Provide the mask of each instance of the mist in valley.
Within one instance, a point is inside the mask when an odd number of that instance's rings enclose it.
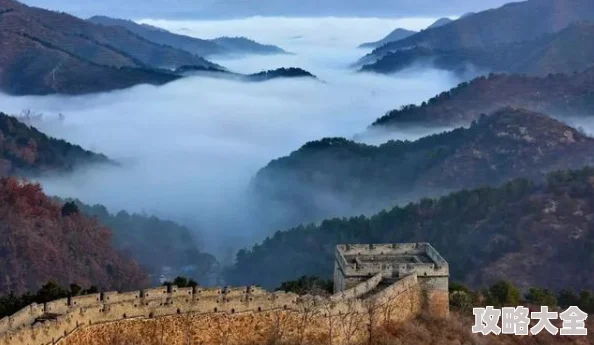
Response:
[[[362,42],[378,39],[396,27],[419,29],[432,22],[431,17],[394,20],[339,18],[252,18],[242,20],[205,22],[149,20],[142,21],[176,32],[203,38],[240,34],[258,41],[279,46],[294,54],[214,60],[236,72],[249,73],[281,67],[302,67],[321,79],[281,79],[258,83],[200,77],[188,77],[161,87],[142,85],[121,91],[78,97],[47,96],[41,97],[15,97],[0,95],[3,111],[16,114],[27,108],[45,116],[33,124],[46,133],[108,156],[121,163],[122,167],[89,167],[67,176],[44,178],[40,181],[48,194],[76,198],[90,204],[101,203],[111,211],[143,212],[179,222],[194,229],[203,249],[225,261],[230,253],[264,238],[276,229],[264,215],[273,218],[285,210],[257,210],[247,187],[254,175],[272,159],[287,155],[307,142],[327,137],[344,137],[372,144],[379,144],[390,139],[414,139],[446,129],[421,129],[398,132],[367,133],[366,128],[386,112],[406,104],[419,103],[457,84],[459,80],[450,73],[426,68],[389,76],[357,73],[347,67],[366,52],[354,48]]]

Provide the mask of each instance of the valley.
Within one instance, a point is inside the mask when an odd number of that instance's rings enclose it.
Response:
[[[248,345],[249,341],[277,345],[382,345],[394,343],[524,344],[511,337],[498,340],[465,332],[472,306],[548,305],[555,308],[578,305],[590,314],[594,308],[594,199],[594,22],[594,7],[590,0],[529,0],[481,10],[467,4],[457,13],[435,12],[430,16],[395,17],[341,16],[252,16],[221,20],[191,17],[128,16],[108,10],[79,16],[25,1],[0,0],[0,91],[0,344],[29,344],[27,338],[78,345],[82,343],[109,345],[145,343],[156,337],[148,333],[160,327],[162,344]],[[373,303],[380,301],[398,311],[386,314],[374,334]],[[333,333],[332,317],[363,326],[354,333]],[[308,301],[317,307],[311,332],[297,325],[309,314]],[[447,341],[439,342],[436,325],[452,328]],[[540,335],[529,344],[547,344],[555,341]],[[234,341],[223,337],[223,328],[234,327]],[[281,335],[281,318],[292,325]]]

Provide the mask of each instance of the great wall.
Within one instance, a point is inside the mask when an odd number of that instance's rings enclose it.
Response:
[[[175,286],[161,287],[129,292],[107,292],[61,299],[40,305],[34,303],[11,316],[0,319],[0,345],[44,345],[49,344],[96,345],[139,344],[194,344],[235,345],[264,342],[273,337],[285,340],[311,338],[331,344],[350,344],[356,340],[371,336],[371,327],[388,321],[403,321],[425,312],[437,317],[447,317],[449,313],[448,286],[448,265],[428,243],[413,244],[339,245],[336,250],[335,273],[335,294],[329,297],[305,296],[284,292],[270,292],[254,286],[231,288],[180,288]]]

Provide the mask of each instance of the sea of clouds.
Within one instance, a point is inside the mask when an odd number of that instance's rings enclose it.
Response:
[[[26,108],[45,115],[43,120],[34,124],[42,131],[106,155],[122,163],[122,168],[95,168],[78,171],[75,175],[40,180],[48,194],[78,198],[87,203],[102,203],[112,211],[145,212],[180,222],[198,229],[207,245],[206,250],[215,253],[226,251],[230,245],[240,247],[264,237],[257,220],[250,217],[248,197],[244,190],[256,172],[271,160],[290,153],[308,141],[337,136],[352,138],[365,132],[368,126],[387,111],[405,104],[418,103],[456,85],[459,81],[450,73],[428,69],[417,69],[390,76],[356,73],[348,67],[367,51],[355,49],[360,43],[379,39],[396,27],[419,29],[432,23],[432,17],[393,20],[356,18],[250,18],[225,21],[177,21],[147,20],[143,22],[183,34],[204,38],[241,35],[265,43],[277,45],[295,54],[215,60],[233,71],[247,73],[280,67],[301,67],[318,76],[321,81],[306,79],[287,79],[256,83],[200,77],[190,77],[159,87],[143,85],[120,91],[79,97],[48,96],[40,97],[15,97],[0,95],[3,111],[17,114]],[[412,139],[429,134],[429,129],[412,132],[392,132],[379,137],[359,135],[374,144],[393,138]],[[63,121],[57,121],[58,114],[63,114]]]

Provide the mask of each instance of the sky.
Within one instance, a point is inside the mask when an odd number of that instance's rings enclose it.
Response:
[[[150,17],[154,18],[217,19],[242,18],[254,16],[322,16],[375,17],[390,17],[394,18],[415,17],[428,17],[459,16],[468,12],[474,12],[499,6],[511,1],[499,0],[346,0],[195,0],[134,0],[124,1],[106,0],[102,1],[90,0],[25,0],[24,2],[30,5],[68,12],[83,17],[88,17],[99,14],[136,19]]]
[[[36,97],[15,97],[0,95],[3,111],[16,114],[27,108],[45,116],[35,125],[44,132],[106,155],[122,163],[122,168],[96,168],[78,171],[74,176],[41,179],[46,192],[52,195],[78,198],[87,203],[102,203],[111,211],[145,212],[182,223],[198,230],[209,251],[216,254],[228,251],[229,244],[236,245],[235,250],[267,236],[261,219],[254,219],[249,212],[250,196],[245,191],[252,177],[271,160],[286,155],[312,140],[338,136],[350,138],[365,132],[371,123],[386,112],[404,104],[419,103],[457,84],[458,80],[448,72],[417,68],[392,76],[356,73],[348,66],[366,52],[355,48],[361,42],[377,39],[393,26],[423,27],[432,22],[435,18],[394,20],[349,18],[288,19],[284,18],[251,18],[242,20],[202,22],[196,21],[150,21],[171,30],[201,37],[225,35],[242,28],[251,38],[283,47],[295,55],[279,55],[215,61],[236,71],[244,73],[279,67],[303,67],[318,76],[320,80],[301,80],[289,79],[255,83],[199,77],[185,78],[161,87],[142,85],[127,90],[77,97],[50,96]],[[384,135],[379,142],[393,138],[414,139],[432,132],[419,131]],[[378,143],[378,136],[363,136],[369,143]]]

